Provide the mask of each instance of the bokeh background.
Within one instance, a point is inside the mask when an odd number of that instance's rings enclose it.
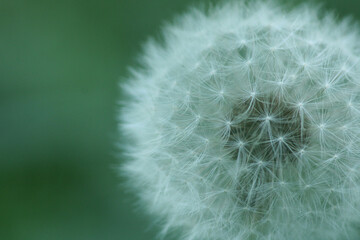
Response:
[[[172,0],[0,0],[0,239],[7,240],[148,240],[155,239],[157,229],[150,217],[135,209],[134,198],[123,186],[124,179],[119,176],[116,169],[123,159],[116,148],[123,140],[117,131],[118,100],[122,99],[118,86],[127,76],[127,66],[136,65],[136,57],[140,52],[142,43],[150,36],[159,35],[161,25],[193,4],[207,1]],[[356,0],[322,0],[326,8],[334,10],[340,17],[350,15],[360,20],[360,2]]]

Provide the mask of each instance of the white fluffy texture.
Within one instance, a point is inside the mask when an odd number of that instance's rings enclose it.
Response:
[[[131,97],[126,102],[121,114],[121,130],[127,134],[132,141],[126,152],[132,157],[122,168],[148,211],[162,219],[164,236],[173,229],[182,229],[180,239],[192,240],[321,239],[358,239],[355,229],[359,226],[360,182],[360,59],[359,36],[355,27],[346,21],[338,22],[330,15],[319,17],[317,9],[306,5],[287,12],[276,5],[259,1],[246,6],[238,3],[228,3],[215,7],[207,13],[194,9],[164,30],[164,45],[151,41],[147,44],[142,58],[143,69],[132,70],[132,78],[124,88]]]

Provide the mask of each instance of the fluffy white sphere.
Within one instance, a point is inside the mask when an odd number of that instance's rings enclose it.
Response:
[[[194,9],[164,29],[164,41],[161,45],[152,40],[145,46],[142,58],[143,69],[132,69],[132,77],[124,88],[130,96],[125,102],[121,114],[121,129],[131,140],[125,150],[132,158],[123,165],[123,171],[148,210],[162,219],[164,234],[173,229],[182,229],[181,239],[192,240],[253,240],[358,239],[355,230],[360,218],[360,140],[360,37],[356,27],[345,21],[335,21],[331,15],[319,16],[318,9],[305,5],[287,12],[276,4],[258,1],[252,4],[226,3],[215,7],[207,12]]]

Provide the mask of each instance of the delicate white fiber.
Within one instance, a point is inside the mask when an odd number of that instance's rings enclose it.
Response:
[[[141,58],[143,68],[132,69],[132,78],[123,86],[129,97],[124,102],[120,116],[122,132],[128,136],[129,142],[125,149],[130,159],[121,167],[145,208],[162,222],[164,236],[174,230],[181,230],[180,240],[255,240],[360,239],[355,230],[360,224],[360,38],[357,28],[347,20],[336,21],[332,15],[319,15],[319,9],[306,5],[285,11],[279,4],[256,1],[250,4],[234,3],[223,3],[206,12],[195,8],[164,29],[164,44],[149,41]]]

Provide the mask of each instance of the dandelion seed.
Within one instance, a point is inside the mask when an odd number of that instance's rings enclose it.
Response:
[[[346,21],[335,21],[331,15],[319,14],[319,9],[306,4],[287,11],[276,4],[259,0],[248,3],[225,3],[217,5],[206,13],[195,8],[164,29],[164,45],[151,41],[145,47],[142,59],[143,69],[133,69],[132,76],[124,88],[131,98],[125,101],[121,114],[121,130],[129,139],[129,145],[125,149],[130,158],[122,167],[123,172],[149,212],[160,218],[163,224],[162,237],[179,228],[182,234],[177,237],[182,240],[298,240],[359,239],[355,229],[360,219],[360,96],[360,36],[357,28]]]

